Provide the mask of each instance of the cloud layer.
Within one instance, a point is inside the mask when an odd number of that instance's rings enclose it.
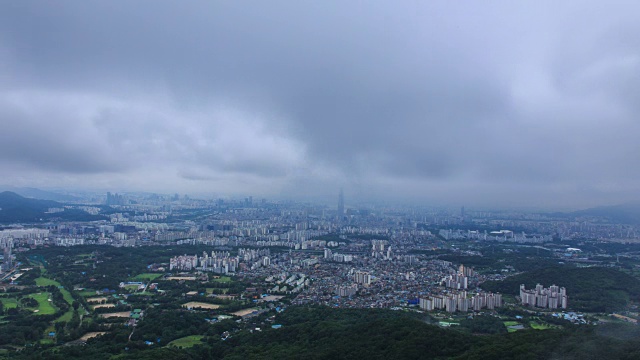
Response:
[[[192,2],[187,5],[166,1],[46,3],[23,1],[0,4],[0,164],[8,182],[18,185],[119,189],[219,194],[247,194],[301,198],[335,197],[341,185],[352,198],[435,204],[500,205],[574,207],[638,199],[640,187],[640,144],[640,27],[634,16],[640,9],[634,2],[605,3],[599,2],[438,3],[410,2]]]

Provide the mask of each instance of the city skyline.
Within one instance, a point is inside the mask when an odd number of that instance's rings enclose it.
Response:
[[[0,4],[0,116],[4,124],[0,142],[0,165],[6,185],[118,192],[127,191],[228,195],[237,194],[296,199],[331,199],[342,186],[352,199],[459,206],[522,206],[552,208],[578,208],[640,200],[640,153],[635,135],[640,129],[637,95],[640,91],[640,26],[633,15],[639,11],[637,4],[572,1],[464,4],[439,3],[349,4],[328,1],[321,4],[196,2],[184,7],[167,1],[124,3],[62,1],[56,4],[24,1]]]

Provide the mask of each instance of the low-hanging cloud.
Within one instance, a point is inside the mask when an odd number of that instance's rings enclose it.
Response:
[[[39,3],[24,1],[0,5],[0,77],[0,115],[3,124],[0,165],[11,170],[8,179],[25,185],[30,173],[46,174],[54,186],[127,187],[138,190],[208,193],[249,193],[313,198],[336,194],[339,186],[362,199],[397,199],[416,202],[491,205],[580,206],[634,199],[640,187],[639,146],[635,136],[640,129],[640,28],[633,16],[640,9],[633,3],[536,2],[464,4],[409,2],[391,3],[193,2],[187,5],[161,1]]]

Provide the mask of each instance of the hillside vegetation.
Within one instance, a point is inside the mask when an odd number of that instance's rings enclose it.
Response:
[[[53,219],[60,219],[74,221],[87,221],[104,219],[104,216],[95,216],[81,210],[68,208],[64,211],[50,214],[46,212],[51,208],[63,208],[64,205],[55,201],[26,198],[19,195],[13,192],[6,191],[0,193],[0,223],[34,223],[41,222]]]
[[[502,281],[488,281],[482,284],[482,288],[488,291],[517,295],[519,291],[520,284],[525,284],[527,289],[534,288],[538,283],[547,287],[553,284],[566,288],[569,298],[569,307],[574,310],[592,312],[609,312],[621,310],[627,306],[630,301],[638,301],[640,297],[640,281],[634,277],[615,269],[599,267],[579,268],[558,266],[548,268],[529,271],[521,274],[509,277]]]

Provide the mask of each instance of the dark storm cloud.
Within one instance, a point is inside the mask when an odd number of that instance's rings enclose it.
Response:
[[[124,166],[114,158],[105,156],[107,150],[99,138],[99,134],[88,130],[86,126],[76,118],[72,118],[74,110],[67,106],[52,112],[52,108],[48,102],[40,102],[33,95],[27,103],[8,99],[0,99],[0,118],[3,124],[0,134],[0,161],[11,163],[22,163],[44,169],[83,173],[124,170]],[[47,107],[44,111],[38,107]],[[20,96],[10,96],[16,98]]]
[[[517,204],[533,200],[554,206],[626,199],[640,189],[640,154],[636,139],[640,109],[640,28],[633,14],[640,10],[634,3],[540,2],[523,3],[351,2],[192,2],[187,5],[164,1],[108,2],[87,1],[47,3],[22,1],[4,3],[0,12],[0,77],[0,108],[5,136],[0,161],[57,174],[91,173],[105,177],[128,176],[132,186],[143,186],[151,174],[163,174],[153,185],[171,191],[170,187],[198,192],[213,187],[238,192],[305,194],[311,192],[334,193],[340,183],[355,193],[441,201]]]

